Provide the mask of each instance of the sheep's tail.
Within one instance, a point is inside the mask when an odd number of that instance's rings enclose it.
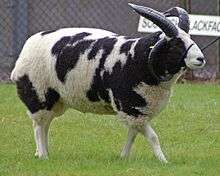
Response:
[[[16,62],[15,65],[15,66],[12,71],[10,76],[10,80],[14,83],[16,83],[16,80],[17,82],[19,78],[19,74],[21,77],[21,74],[23,74],[24,67],[23,69],[20,65],[19,67],[20,63],[19,65],[18,62],[21,62],[19,61],[23,59],[19,57]]]
[[[15,73],[15,69],[13,69],[10,76],[10,80],[15,83],[16,81]]]
[[[16,66],[16,64],[14,68],[12,71],[10,76],[10,80],[14,83],[16,83],[16,80],[17,82],[19,78],[18,74],[19,76],[19,72]]]

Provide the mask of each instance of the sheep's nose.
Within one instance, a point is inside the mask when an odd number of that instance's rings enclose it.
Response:
[[[201,57],[200,57],[198,58],[197,59],[197,60],[203,63],[205,63],[205,58]]]

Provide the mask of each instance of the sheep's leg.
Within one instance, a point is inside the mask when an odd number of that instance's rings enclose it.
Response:
[[[33,120],[33,126],[35,139],[37,148],[36,151],[35,156],[38,156],[39,158],[46,159],[48,156],[48,154],[46,142],[46,135],[45,131],[46,125],[45,123],[40,123],[35,120]]]
[[[53,118],[51,112],[44,110],[43,110],[31,115],[29,112],[29,116],[32,118],[33,124],[34,135],[36,144],[36,151],[35,156],[37,156],[42,159],[44,159],[48,158],[48,134],[49,126]]]
[[[52,120],[52,119],[45,121],[45,124],[40,125],[36,124],[35,120],[33,123],[34,131],[36,146],[36,151],[35,156],[39,157],[40,158],[47,158],[48,156],[49,151],[48,148],[48,133],[50,124]]]
[[[49,154],[49,149],[48,148],[49,144],[48,140],[49,134],[49,127],[53,118],[48,118],[45,123],[44,134],[46,136],[44,136],[46,148],[47,154]]]
[[[167,161],[161,149],[158,137],[154,130],[153,129],[147,122],[144,126],[143,133],[143,135],[147,138],[151,145],[154,153],[157,158],[162,162],[167,163]]]
[[[121,153],[121,157],[124,158],[128,157],[129,156],[132,145],[137,135],[137,131],[131,127],[129,127],[128,132],[127,142],[126,142],[125,146],[124,146],[122,151]]]

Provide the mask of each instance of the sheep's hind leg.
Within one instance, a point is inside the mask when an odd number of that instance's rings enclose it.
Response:
[[[143,135],[147,138],[150,143],[154,153],[157,158],[162,162],[167,163],[167,161],[161,149],[158,137],[157,135],[153,129],[150,125],[151,124],[146,123],[143,128],[143,132],[142,130]]]
[[[36,145],[36,151],[35,156],[41,158],[41,159],[45,159],[48,158],[49,151],[48,148],[49,143],[48,140],[48,134],[50,125],[53,119],[61,115],[65,112],[66,108],[64,104],[62,102],[58,101],[59,102],[55,103],[51,111],[45,110],[41,110],[38,112],[34,114],[29,113],[29,116],[32,118],[33,122],[33,126],[35,139]]]
[[[131,127],[129,127],[128,132],[127,142],[126,142],[125,146],[124,146],[122,151],[121,153],[121,157],[123,158],[127,158],[129,156],[131,148],[135,139],[137,135],[137,130],[136,130]]]
[[[47,154],[49,154],[49,148],[48,150],[49,146],[49,140],[48,142],[49,134],[49,127],[53,118],[49,118],[45,125],[45,142],[46,146]]]
[[[30,115],[32,119],[33,123],[33,127],[35,140],[36,144],[36,151],[35,156],[39,157],[41,159],[47,159],[48,157],[48,132],[49,126],[53,118],[51,115],[51,112],[44,110],[41,111],[36,113],[32,115]],[[43,114],[45,115],[42,115]]]
[[[28,115],[29,115],[33,122],[33,126],[35,139],[37,148],[36,153],[35,155],[39,157],[40,158],[47,158],[48,156],[48,134],[49,126],[53,118],[60,115],[65,112],[65,107],[63,103],[59,102],[60,100],[60,96],[58,92],[52,88],[48,87],[45,90],[45,86],[48,83],[38,80],[38,77],[35,77],[35,84],[30,80],[28,75],[25,74],[25,75],[19,78],[16,82],[17,88],[17,92],[21,100],[27,107],[29,111],[28,110]],[[37,87],[33,86],[37,84]]]

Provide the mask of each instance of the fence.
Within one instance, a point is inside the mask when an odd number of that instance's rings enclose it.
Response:
[[[174,6],[184,6],[191,10],[192,13],[217,15],[219,10],[217,8],[220,0],[199,1],[181,0],[91,0],[22,0],[0,0],[0,80],[8,80],[11,71],[22,47],[26,39],[33,34],[40,31],[65,27],[90,27],[101,28],[125,35],[142,36],[147,34],[139,33],[138,34],[137,29],[139,17],[133,13],[127,5],[128,2],[131,2],[147,6],[163,11]],[[215,78],[218,71],[219,71],[217,66],[218,62],[218,44],[208,50],[206,54],[208,59],[208,63],[205,69],[201,71],[196,71],[191,74],[194,78],[199,78],[208,79]],[[192,38],[201,46],[212,39],[212,37],[197,37]]]

